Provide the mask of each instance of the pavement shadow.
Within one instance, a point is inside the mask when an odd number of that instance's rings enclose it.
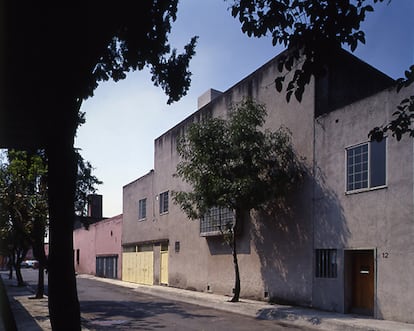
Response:
[[[215,315],[205,314],[199,314],[189,313],[173,302],[151,301],[94,301],[80,301],[82,317],[82,325],[92,330],[123,330],[128,329],[151,330],[157,330],[169,327],[167,320],[159,317],[162,315],[175,315],[180,319],[188,319],[215,318]]]
[[[10,305],[10,303],[4,283],[2,278],[0,275],[0,330],[2,330],[2,328],[7,331],[16,331],[17,329]]]
[[[290,307],[278,307],[277,309],[271,308],[260,309],[257,315],[257,319],[266,320],[284,320],[292,322],[293,321],[302,320],[307,322],[313,325],[321,325],[322,321],[321,317],[314,313],[310,311],[303,311],[299,314],[294,308]]]

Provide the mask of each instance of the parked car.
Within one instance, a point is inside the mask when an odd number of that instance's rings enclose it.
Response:
[[[39,262],[36,260],[25,260],[21,263],[21,267],[24,268],[30,268],[37,269],[39,266]]]

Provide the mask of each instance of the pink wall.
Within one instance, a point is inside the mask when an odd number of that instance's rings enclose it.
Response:
[[[111,218],[103,220],[94,224],[90,225],[89,230],[83,228],[77,229],[73,232],[74,250],[74,260],[76,272],[80,274],[90,274],[95,275],[96,269],[96,257],[103,256],[118,256],[118,268],[117,275],[119,279],[121,279],[122,261],[122,248],[121,244],[122,228],[122,214]],[[77,259],[77,252],[79,252],[79,259]]]

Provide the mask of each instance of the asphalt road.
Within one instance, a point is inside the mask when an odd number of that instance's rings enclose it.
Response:
[[[91,330],[174,330],[187,331],[191,330],[204,331],[220,330],[227,331],[233,330],[248,331],[276,330],[293,331],[298,329],[278,325],[275,321],[261,320],[221,311],[211,308],[207,308],[153,296],[137,292],[127,288],[90,279],[78,278],[77,282],[83,326]],[[36,285],[37,275],[37,270],[24,269],[24,279],[32,286]]]

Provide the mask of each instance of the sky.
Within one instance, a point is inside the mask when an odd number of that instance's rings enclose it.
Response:
[[[170,44],[180,52],[193,35],[199,36],[195,55],[190,65],[192,83],[188,94],[178,102],[167,105],[167,98],[161,88],[153,86],[148,71],[132,72],[122,81],[101,83],[95,91],[94,96],[83,102],[81,110],[86,113],[86,122],[78,130],[75,147],[80,148],[84,159],[90,161],[95,169],[94,174],[104,183],[98,187],[98,193],[103,195],[103,213],[105,217],[112,217],[122,213],[122,187],[144,175],[154,167],[154,140],[175,125],[197,110],[197,98],[210,88],[225,91],[281,52],[283,47],[273,47],[270,36],[258,39],[248,37],[241,32],[239,21],[232,17],[228,9],[229,2],[222,0],[181,0],[179,3],[177,20],[173,25],[170,37]],[[402,77],[405,69],[414,63],[414,27],[411,22],[414,15],[414,0],[392,0],[389,5],[387,1],[375,6],[375,13],[369,13],[365,23],[362,27],[366,34],[366,45],[360,45],[354,53],[359,58],[394,78]]]

